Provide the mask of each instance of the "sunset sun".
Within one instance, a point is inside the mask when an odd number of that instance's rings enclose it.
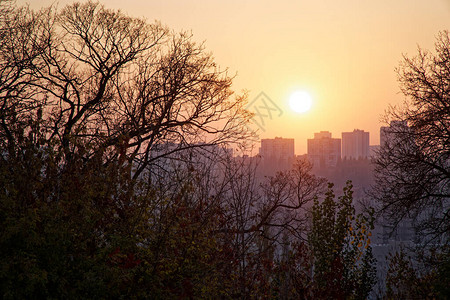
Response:
[[[298,113],[303,113],[309,111],[312,105],[312,101],[311,97],[307,92],[303,91],[297,91],[292,94],[289,99],[289,104],[292,110]]]

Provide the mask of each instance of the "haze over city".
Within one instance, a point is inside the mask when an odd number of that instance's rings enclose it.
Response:
[[[175,31],[191,31],[196,42],[205,42],[206,51],[211,51],[218,66],[223,70],[227,68],[230,75],[236,74],[232,88],[238,93],[247,90],[249,103],[262,91],[282,109],[283,115],[266,121],[265,131],[259,130],[260,138],[271,138],[278,136],[295,139],[295,154],[307,153],[306,140],[313,137],[313,133],[325,130],[331,131],[334,137],[340,137],[341,133],[361,129],[370,132],[370,145],[379,144],[379,128],[384,125],[380,120],[388,106],[401,104],[404,98],[399,89],[395,69],[402,59],[402,54],[415,55],[418,47],[432,50],[437,32],[450,27],[450,2],[446,0],[359,1],[355,0],[335,1],[218,1],[148,1],[142,0],[134,1],[104,0],[103,4],[112,9],[119,9],[132,17],[144,17],[149,21],[158,20]],[[293,111],[288,104],[289,98],[295,91],[306,91],[312,96],[312,107],[308,112],[299,114]],[[30,1],[18,0],[18,4],[28,3],[35,9],[56,3],[60,8],[73,1],[67,0],[38,0]]]
[[[448,299],[450,288],[450,4],[448,0],[237,1],[77,0],[0,0],[0,229],[0,298],[10,299]]]

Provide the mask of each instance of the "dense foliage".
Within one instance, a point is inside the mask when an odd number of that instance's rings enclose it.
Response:
[[[322,204],[316,198],[312,211],[312,227],[309,233],[309,240],[313,255],[314,265],[313,272],[316,292],[316,296],[325,299],[366,299],[376,281],[375,266],[376,262],[372,254],[370,243],[371,231],[374,227],[373,211],[363,214],[356,215],[353,200],[351,183],[348,182],[341,197],[336,201],[330,184],[329,189]]]

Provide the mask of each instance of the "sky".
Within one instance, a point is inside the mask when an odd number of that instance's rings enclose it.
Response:
[[[259,138],[294,138],[296,154],[304,154],[307,150],[307,139],[313,137],[314,132],[330,131],[334,137],[341,138],[341,133],[361,129],[370,132],[370,145],[379,144],[379,127],[385,125],[381,121],[387,106],[401,104],[405,98],[400,91],[395,70],[404,55],[414,56],[419,46],[423,49],[433,50],[435,39],[440,30],[450,29],[450,0],[279,0],[275,1],[259,0],[231,0],[227,1],[211,0],[102,0],[107,8],[118,9],[131,16],[145,18],[150,22],[157,20],[176,31],[191,31],[195,41],[204,42],[207,51],[212,53],[218,65],[235,76],[233,86],[237,94],[248,93],[249,103],[260,104],[262,91],[266,102],[277,108],[271,117],[264,117],[264,125],[260,122],[250,125],[259,130]],[[311,94],[313,104],[309,111],[301,114],[294,112],[288,105],[290,94],[301,90]],[[55,3],[61,8],[74,1],[68,0],[17,0],[18,4],[29,3],[31,7],[36,9]]]

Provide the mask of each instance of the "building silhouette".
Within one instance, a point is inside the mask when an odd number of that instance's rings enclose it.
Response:
[[[370,145],[369,148],[369,157],[371,158],[375,157],[378,153],[380,149],[380,145]]]
[[[276,137],[273,139],[261,139],[261,146],[259,149],[259,154],[261,158],[261,171],[263,175],[271,175],[278,171],[287,170],[291,169],[293,163],[295,159],[294,139],[288,138]]]
[[[259,153],[263,159],[285,159],[294,157],[295,153],[294,152],[294,139],[278,137],[273,138],[275,139],[261,139],[261,146],[259,150]]]
[[[384,126],[380,128],[380,146],[381,148],[388,147],[392,146],[392,144],[398,142],[399,137],[403,135],[404,133],[408,132],[408,127],[406,121],[400,121],[396,120],[390,122],[390,126]]]
[[[369,148],[369,133],[362,130],[355,129],[353,132],[342,132],[342,158],[353,159],[368,158],[370,153]]]
[[[313,168],[318,169],[324,169],[336,166],[341,157],[341,139],[336,138],[332,138],[331,132],[326,131],[322,131],[318,133],[314,133],[314,139],[307,139],[307,150],[308,158],[313,165]]]

